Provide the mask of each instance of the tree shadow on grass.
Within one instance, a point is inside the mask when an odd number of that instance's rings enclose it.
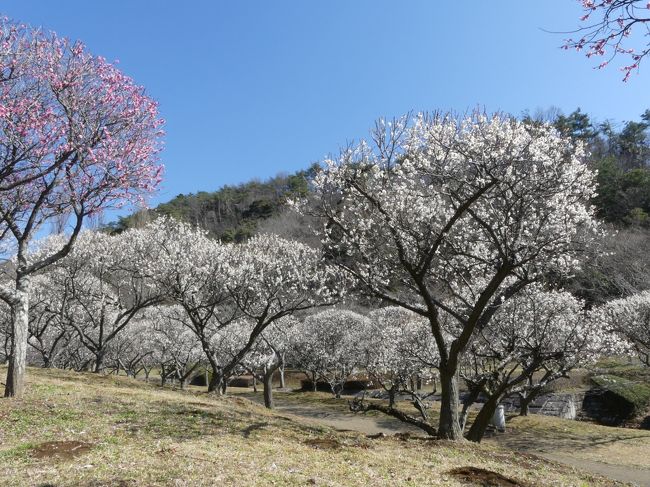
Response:
[[[643,439],[650,439],[650,434],[645,435],[620,433],[605,437],[593,435],[582,435],[574,433],[568,428],[566,432],[553,430],[546,431],[542,436],[539,431],[533,430],[528,431],[516,429],[512,429],[503,434],[498,434],[493,437],[499,445],[518,451],[532,451],[550,453],[561,451],[574,451],[622,442],[637,441]],[[629,430],[635,433],[639,430]]]
[[[181,441],[226,434],[241,435],[248,439],[253,432],[272,427],[289,430],[293,433],[312,435],[325,433],[326,428],[301,423],[293,419],[278,415],[260,416],[259,412],[239,408],[234,404],[217,402],[214,406],[204,403],[183,404],[163,401],[164,402],[148,403],[146,414],[128,406],[112,412],[116,417],[117,429],[130,436],[146,436],[155,439],[167,438]]]
[[[248,439],[253,432],[259,430],[265,429],[270,424],[267,422],[263,422],[259,423],[254,423],[247,427],[242,430],[242,435],[243,437]]]

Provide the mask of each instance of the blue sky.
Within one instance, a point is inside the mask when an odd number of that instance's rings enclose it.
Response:
[[[83,41],[93,53],[121,61],[119,66],[158,100],[167,123],[166,149],[161,157],[166,166],[166,181],[151,204],[167,200],[180,193],[215,190],[220,186],[302,169],[348,142],[364,136],[376,117],[398,115],[411,110],[450,109],[462,112],[477,106],[516,113],[555,105],[567,113],[579,106],[599,119],[634,120],[650,105],[647,94],[650,65],[624,85],[621,74],[614,66],[599,72],[581,55],[559,49],[564,36],[545,32],[576,28],[581,9],[575,0],[432,1],[332,0],[326,1],[284,0],[105,1],[71,0],[10,0],[2,3],[3,15]]]

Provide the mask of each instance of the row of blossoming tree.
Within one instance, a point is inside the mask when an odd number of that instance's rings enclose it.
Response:
[[[157,368],[163,380],[187,381],[202,365],[210,368],[208,391],[223,392],[230,377],[246,370],[264,383],[266,406],[272,407],[272,374],[288,362],[304,370],[316,382],[324,379],[339,396],[347,378],[362,369],[388,392],[388,405],[357,401],[351,406],[358,410],[379,409],[445,439],[463,438],[468,408],[480,393],[488,398],[466,436],[479,441],[497,404],[507,394],[518,393],[528,400],[548,383],[602,353],[614,350],[623,336],[647,359],[647,295],[635,296],[590,312],[570,294],[547,287],[551,277],[569,274],[579,267],[580,255],[601,233],[588,202],[595,193],[594,173],[584,164],[582,144],[560,135],[548,125],[523,122],[508,116],[425,114],[377,124],[371,140],[346,149],[314,178],[308,202],[295,202],[295,208],[309,216],[323,247],[316,248],[272,235],[260,235],[240,245],[224,244],[183,223],[164,219],[117,236],[82,231],[84,219],[104,209],[140,198],[158,184],[161,172],[156,160],[161,132],[156,104],[112,65],[85,52],[84,46],[4,20],[0,21],[0,241],[4,258],[1,287],[3,356],[9,362],[5,396],[22,394],[28,345],[42,365],[101,371],[113,366],[134,375]],[[347,293],[381,301],[380,308],[365,315],[338,308],[307,316],[311,308],[332,305]],[[437,424],[429,415],[419,383],[434,381],[440,385],[440,412]],[[37,241],[44,222],[71,221],[67,231]],[[407,415],[396,406],[396,397],[409,396],[420,416]],[[461,409],[458,380],[462,377],[471,392]]]
[[[33,281],[32,311],[29,327],[30,361],[35,365],[101,372],[121,370],[134,377],[142,373],[147,379],[154,368],[164,384],[173,379],[183,387],[191,377],[209,370],[208,390],[222,393],[229,379],[246,372],[263,383],[265,405],[273,407],[272,374],[287,363],[304,372],[313,385],[325,381],[336,396],[340,396],[348,379],[356,375],[370,380],[386,392],[387,404],[358,398],[350,404],[355,411],[379,410],[436,435],[438,431],[430,415],[428,401],[436,390],[440,357],[427,319],[403,307],[389,306],[362,313],[339,307],[306,314],[295,313],[312,306],[330,303],[337,296],[329,291],[316,291],[312,277],[306,287],[300,284],[302,276],[318,274],[321,263],[303,272],[307,260],[301,255],[299,271],[276,253],[270,261],[267,253],[287,242],[266,236],[239,246],[227,245],[218,253],[204,234],[178,222],[160,220],[145,229],[129,231],[117,237],[88,232],[81,234],[77,248]],[[527,399],[558,378],[612,350],[609,332],[627,330],[620,320],[636,324],[638,320],[620,311],[616,302],[586,313],[583,303],[564,291],[548,291],[534,284],[499,308],[487,326],[473,339],[459,366],[459,375],[468,385],[459,429],[471,440],[480,441],[501,398],[516,393]],[[197,244],[211,249],[206,258],[222,258],[223,265],[234,261],[229,251],[249,255],[245,259],[257,259],[262,249],[266,264],[251,275],[247,265],[238,270],[221,268],[219,278],[190,246]],[[271,312],[265,321],[238,304],[243,281],[248,291],[255,289],[254,301]],[[178,303],[167,290],[170,268],[175,282],[184,289],[191,305]],[[486,400],[470,428],[466,428],[467,410],[478,398],[482,393]],[[319,285],[341,283],[333,268],[321,274]],[[416,417],[401,410],[396,399],[408,398],[419,412]],[[161,260],[159,252],[186,259],[185,271],[176,259]],[[43,243],[44,251],[62,237],[54,237]],[[264,300],[259,284],[272,290]],[[636,304],[621,307],[628,312],[641,309]],[[11,313],[5,308],[5,325]],[[214,287],[215,278],[222,286]]]
[[[337,396],[350,376],[362,372],[387,391],[388,404],[358,400],[350,405],[357,411],[380,410],[446,439],[464,437],[469,406],[482,394],[487,400],[466,434],[479,442],[500,400],[513,393],[521,394],[524,404],[555,379],[603,354],[615,351],[623,334],[642,352],[644,340],[628,333],[639,320],[637,303],[615,302],[591,311],[569,293],[548,288],[549,275],[571,272],[578,266],[580,253],[601,233],[587,202],[594,190],[593,174],[581,161],[581,146],[558,135],[551,127],[524,123],[505,116],[476,115],[466,118],[430,114],[378,125],[372,141],[344,151],[338,161],[330,161],[314,181],[313,200],[295,206],[313,216],[324,247],[319,249],[271,235],[260,235],[242,244],[225,244],[186,224],[162,217],[142,229],[133,229],[116,236],[91,231],[79,233],[74,250],[32,275],[29,293],[32,308],[28,320],[28,340],[37,364],[87,370],[121,369],[134,376],[157,368],[163,381],[174,379],[183,384],[204,367],[209,368],[209,392],[223,392],[229,379],[245,371],[263,382],[266,406],[273,407],[272,382],[274,372],[288,363],[308,374],[313,384],[325,380]],[[382,302],[377,310],[362,314],[337,307],[313,314],[310,308],[333,305],[344,295],[366,294]],[[60,234],[38,241],[23,257],[27,266],[42,260],[69,242],[69,235]],[[437,424],[430,415],[421,383],[440,383],[441,409]],[[16,342],[14,309],[5,307],[4,344]],[[409,397],[420,416],[409,415],[397,407],[396,398]],[[469,392],[461,408],[458,383],[462,377]],[[15,348],[5,346],[9,358]]]

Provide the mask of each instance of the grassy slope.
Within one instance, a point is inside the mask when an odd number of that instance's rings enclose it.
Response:
[[[218,399],[200,393],[185,393],[161,389],[124,378],[106,377],[52,370],[48,371],[30,369],[28,393],[24,399],[0,399],[0,485],[114,486],[167,485],[256,485],[374,485],[433,485],[450,486],[463,485],[445,473],[451,468],[471,465],[493,470],[536,486],[603,486],[612,484],[533,457],[517,455],[490,445],[457,444],[416,439],[404,441],[392,438],[372,440],[356,433],[341,433],[286,415],[269,412],[245,399],[233,397]],[[94,445],[91,451],[71,460],[38,459],[31,456],[31,447],[51,440],[80,440]],[[342,445],[337,449],[317,449],[307,444],[309,440],[331,438]]]

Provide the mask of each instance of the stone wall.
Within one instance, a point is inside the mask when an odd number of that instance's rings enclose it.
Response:
[[[539,414],[558,417],[566,419],[576,419],[580,410],[582,409],[583,393],[549,393],[537,397],[529,406],[529,413],[534,414]],[[518,396],[513,396],[505,399],[502,403],[508,413],[519,413],[520,401]]]

